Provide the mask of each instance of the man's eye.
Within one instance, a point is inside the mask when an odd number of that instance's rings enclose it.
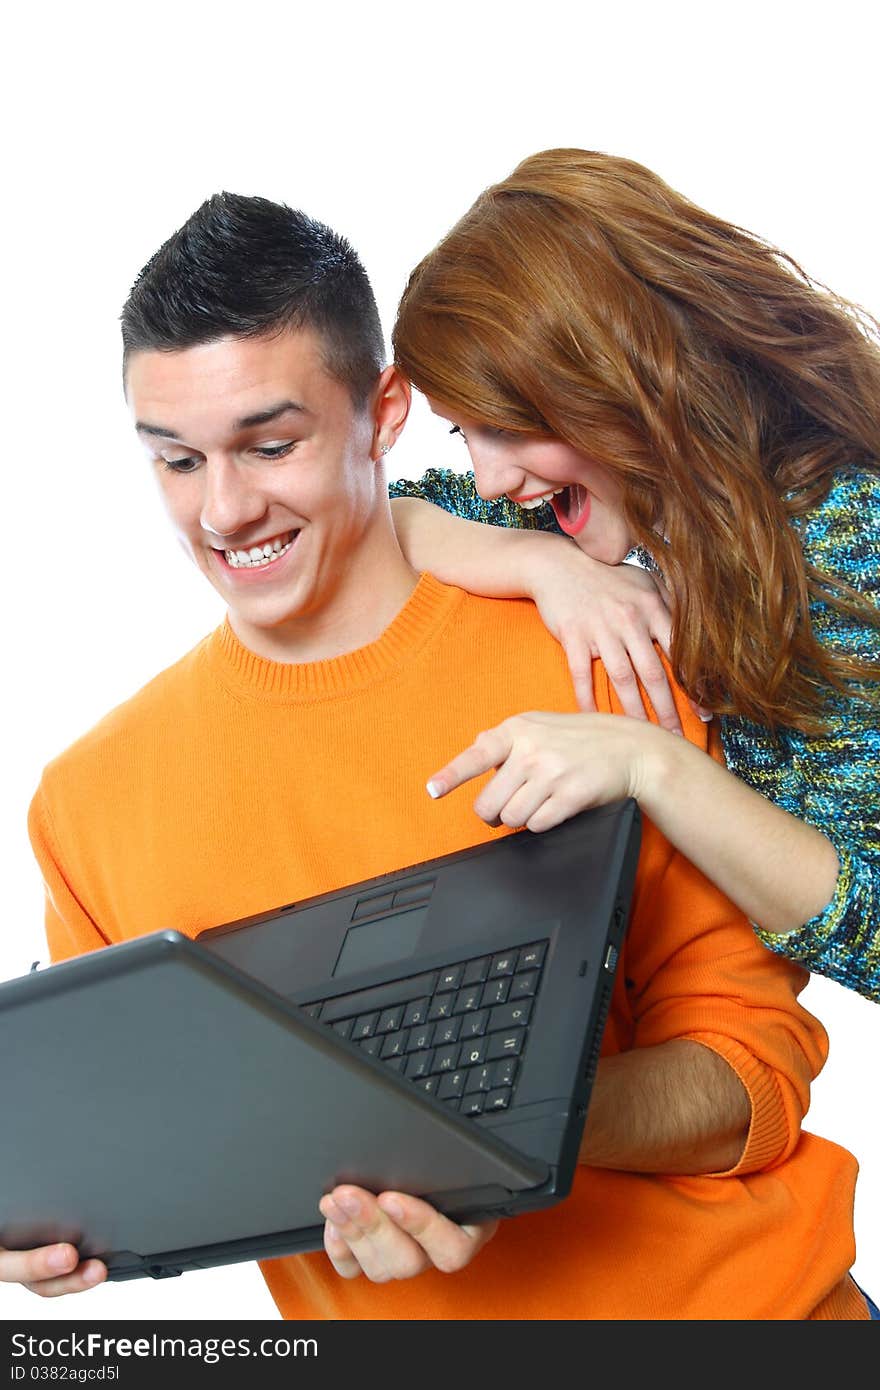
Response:
[[[194,471],[198,467],[200,460],[198,456],[184,456],[186,457],[170,459],[162,457],[161,461],[165,469],[169,471],[183,473],[189,473]]]
[[[287,441],[282,443],[275,443],[258,446],[254,449],[254,453],[259,457],[271,460],[281,458],[287,455],[295,447],[295,441]]]

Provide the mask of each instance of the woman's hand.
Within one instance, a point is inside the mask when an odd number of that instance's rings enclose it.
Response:
[[[530,712],[510,718],[477,736],[473,744],[431,777],[426,787],[433,798],[441,796],[496,767],[496,773],[473,802],[476,814],[489,824],[544,831],[590,807],[640,795],[652,750],[668,737],[653,724],[606,714],[565,714],[546,712]]]
[[[568,659],[579,706],[588,713],[595,710],[591,661],[600,657],[618,694],[624,713],[644,721],[648,716],[641,691],[645,692],[662,728],[682,733],[669,682],[653,643],[669,656],[671,641],[671,597],[663,583],[635,564],[609,565],[590,558],[569,539],[545,531],[521,530],[465,520],[423,500],[409,496],[391,502],[395,529],[406,557],[415,569],[429,571],[445,582],[488,597],[529,597],[534,601],[548,630],[562,645]],[[712,713],[692,703],[696,713],[708,720]]]
[[[661,581],[634,564],[605,565],[571,546],[552,555],[545,550],[538,561],[530,563],[528,588],[548,629],[566,651],[579,706],[587,713],[595,710],[591,665],[593,658],[600,658],[621,702],[623,712],[633,718],[646,719],[648,715],[639,686],[640,681],[657,716],[659,725],[672,732],[682,733],[670,685],[654,645],[655,641],[668,657],[672,630],[671,596]],[[702,717],[711,717],[711,712],[693,703],[694,711]]]
[[[463,1269],[494,1235],[498,1225],[498,1220],[478,1225],[458,1226],[422,1200],[390,1191],[377,1196],[359,1188],[345,1184],[320,1199],[319,1208],[326,1221],[324,1239],[325,1249],[338,1275],[350,1279],[363,1274],[374,1283],[413,1277],[431,1268],[447,1273]]]

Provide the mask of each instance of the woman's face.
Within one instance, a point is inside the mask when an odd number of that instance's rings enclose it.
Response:
[[[549,502],[561,529],[588,555],[607,564],[619,564],[635,544],[622,514],[620,484],[612,472],[566,443],[551,437],[508,432],[461,417],[448,407],[429,398],[432,412],[449,422],[465,441],[471,458],[477,489],[482,498],[492,500],[505,494],[520,505],[533,508]]]

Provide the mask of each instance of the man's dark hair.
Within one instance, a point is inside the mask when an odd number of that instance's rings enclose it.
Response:
[[[384,341],[376,303],[366,272],[351,245],[325,225],[292,208],[263,198],[221,192],[206,200],[162,246],[139,273],[122,311],[123,371],[132,353],[142,350],[177,351],[226,337],[258,337],[289,329],[310,328],[321,337],[328,372],[347,387],[357,409],[365,404],[385,361]]]

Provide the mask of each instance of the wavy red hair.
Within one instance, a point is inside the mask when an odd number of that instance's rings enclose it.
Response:
[[[750,233],[704,212],[637,163],[595,152],[558,148],[529,157],[505,180],[489,188],[409,277],[392,337],[396,363],[418,388],[462,416],[509,430],[545,433],[562,439],[614,471],[623,485],[623,505],[634,537],[654,556],[675,598],[672,664],[685,689],[720,713],[736,713],[766,725],[821,729],[828,690],[857,679],[873,702],[880,669],[820,645],[811,628],[808,600],[819,596],[843,615],[880,626],[880,612],[839,579],[807,566],[792,520],[823,500],[838,469],[880,470],[880,356],[876,321],[808,278],[793,260]]]

